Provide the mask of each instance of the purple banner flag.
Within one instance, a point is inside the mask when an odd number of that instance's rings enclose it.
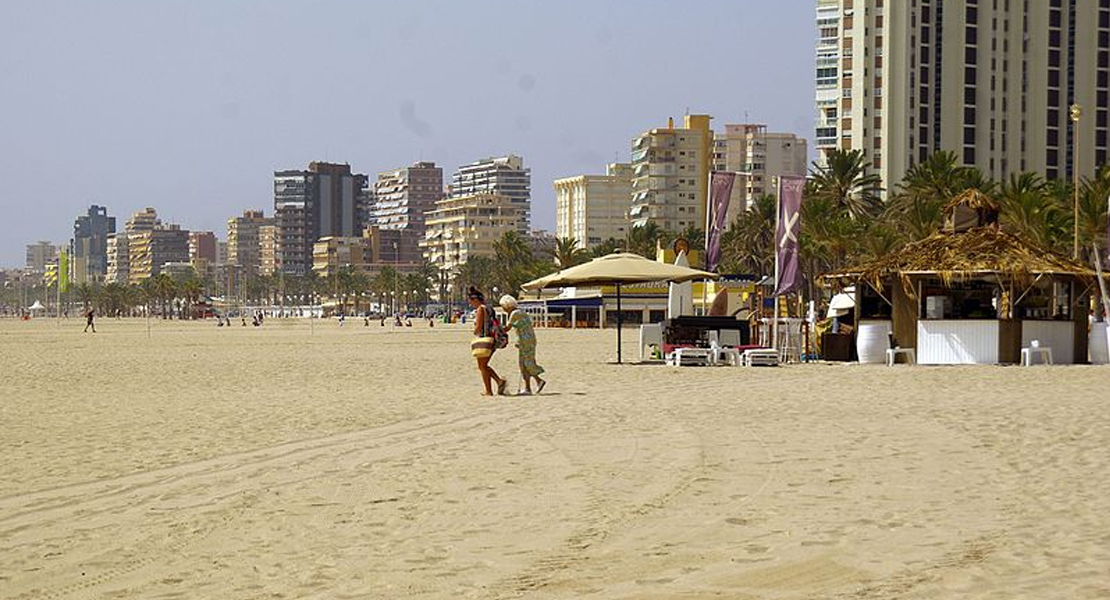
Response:
[[[720,245],[721,237],[727,224],[727,213],[736,174],[732,172],[713,172],[711,176],[709,204],[712,210],[707,233],[706,270],[713,271],[717,268],[721,257],[721,249]]]
[[[785,295],[801,288],[803,283],[799,262],[798,236],[800,231],[800,210],[805,178],[798,176],[780,176],[777,227],[775,239],[776,265],[776,287],[774,295]]]

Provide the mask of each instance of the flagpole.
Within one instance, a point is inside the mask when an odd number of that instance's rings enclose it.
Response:
[[[772,318],[772,348],[778,351],[779,347],[778,334],[779,324],[778,324],[780,309],[780,295],[777,293],[779,285],[780,277],[779,235],[781,216],[782,181],[779,178],[778,185],[778,193],[776,194],[775,209],[775,233],[773,237],[773,250],[775,258],[774,289],[774,314]]]
[[[713,175],[714,171],[710,170],[707,187],[705,195],[706,199],[706,212],[705,231],[702,257],[703,261],[702,268],[708,271],[708,253],[709,249],[711,232],[713,204],[712,192],[713,186]],[[707,293],[708,279],[703,278],[702,283],[702,316],[707,316],[708,312],[706,308],[707,302]]]

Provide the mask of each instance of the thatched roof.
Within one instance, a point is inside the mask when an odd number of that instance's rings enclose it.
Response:
[[[938,275],[945,283],[977,276],[995,274],[1010,277],[1024,277],[1032,275],[1067,275],[1085,278],[1094,278],[1094,272],[1082,264],[1048,250],[1037,247],[993,225],[973,228],[960,233],[938,232],[922,240],[908,244],[901,249],[868,263],[846,270],[842,273],[827,275],[826,279],[864,281],[881,290],[883,281],[893,276],[903,278],[913,275]]]
[[[977,189],[972,188],[965,191],[951,199],[944,207],[943,211],[945,215],[950,215],[959,205],[964,205],[971,209],[998,212],[1001,206],[997,200]]]

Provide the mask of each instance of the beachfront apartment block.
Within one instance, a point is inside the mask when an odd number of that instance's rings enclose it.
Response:
[[[275,224],[261,225],[258,230],[259,266],[259,273],[264,276],[271,276],[280,271],[279,266],[277,248],[277,228]]]
[[[40,275],[45,272],[46,266],[57,259],[59,251],[59,246],[48,241],[40,241],[26,245],[26,256],[25,267],[30,271]]]
[[[319,239],[313,246],[313,259],[312,272],[321,277],[331,277],[346,269],[355,270],[363,270],[368,262],[369,254],[366,237],[347,237],[327,236]]]
[[[108,216],[106,207],[91,204],[86,213],[75,218],[71,255],[72,282],[76,284],[102,280],[107,272],[107,236],[116,232],[116,218]]]
[[[368,226],[361,237],[337,237],[331,236],[322,238],[314,244],[313,257],[313,272],[327,278],[345,269],[375,273],[387,265],[403,272],[416,271],[422,263],[422,257],[418,244],[419,238],[413,229],[382,229],[375,226]]]
[[[129,235],[129,283],[136,285],[149,278],[159,274],[167,263],[189,263],[189,232],[174,224],[160,224],[151,229],[139,231]]]
[[[212,231],[190,231],[188,235],[188,255],[190,261],[204,260],[210,263],[215,263],[217,259],[217,239]]]
[[[227,264],[238,267],[246,274],[257,274],[262,266],[260,228],[274,224],[274,219],[265,217],[264,212],[257,210],[247,210],[240,216],[227,219]]]
[[[727,221],[729,225],[759,197],[764,194],[777,194],[776,184],[779,177],[786,175],[805,176],[808,171],[808,142],[793,133],[768,132],[765,124],[726,124],[723,131],[714,132],[713,170],[737,173],[728,209]]]
[[[123,232],[109,234],[106,242],[107,266],[104,282],[109,283],[126,284],[129,280],[129,247],[127,234]]]
[[[527,234],[530,226],[531,208],[531,170],[525,167],[523,158],[515,155],[506,156],[486,158],[461,167],[453,174],[448,195],[452,197],[468,197],[493,194],[506,197],[515,206],[522,216],[519,230],[520,234]]]
[[[1081,176],[1092,176],[1097,166],[1107,164],[1110,116],[1110,0],[817,0],[817,114],[816,147],[822,154],[833,148],[862,150],[887,189],[899,182],[909,168],[940,150],[954,152],[965,165],[978,167],[990,179],[1001,181],[1018,172],[1034,171],[1050,179],[1070,179],[1076,167]],[[1078,124],[1072,122],[1069,108],[1078,104],[1082,111]]]
[[[352,173],[349,164],[311,162],[307,170],[278,171],[274,173],[274,197],[275,223],[278,231],[277,250],[279,268],[287,275],[304,275],[310,272],[313,264],[313,244],[322,237],[356,237],[361,234],[364,201],[368,179],[364,174]]]
[[[669,119],[667,127],[646,131],[632,140],[632,185],[629,218],[633,226],[642,226],[652,221],[665,230],[678,232],[688,227],[704,227],[709,173],[712,166],[712,155],[714,135],[710,127],[711,116],[706,115],[685,115],[683,127],[675,127],[673,119]]]
[[[369,221],[365,224],[388,230],[411,229],[423,237],[425,213],[434,209],[436,202],[444,197],[443,170],[433,162],[418,162],[410,166],[380,173],[374,184]]]
[[[497,194],[479,193],[462,196],[450,196],[437,202],[435,209],[426,215],[426,230],[424,239],[419,242],[425,259],[442,271],[450,272],[474,256],[494,257],[494,243],[507,232],[526,230],[527,208],[508,196]]]
[[[627,163],[612,163],[607,166],[606,175],[582,175],[554,180],[556,199],[556,238],[575,238],[580,248],[589,249],[609,239],[625,240],[630,226],[628,218],[629,204],[632,192],[632,166]]]

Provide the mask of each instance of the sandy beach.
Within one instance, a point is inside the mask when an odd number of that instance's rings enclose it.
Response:
[[[269,320],[263,328],[218,328],[212,323],[152,322],[99,320],[97,334],[82,335],[83,321],[0,321],[0,598],[226,599],[265,598],[921,599],[1108,598],[1110,594],[1110,367],[895,367],[805,365],[760,369],[611,365],[615,332],[538,330],[540,360],[551,382],[541,397],[482,398],[465,328],[417,324],[412,329],[319,322]],[[511,347],[492,362],[515,390],[519,379]],[[625,356],[634,356],[634,331],[625,334]]]

